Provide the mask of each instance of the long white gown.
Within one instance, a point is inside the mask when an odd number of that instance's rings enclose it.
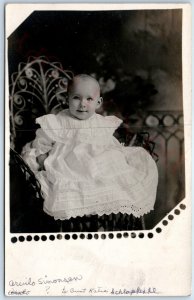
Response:
[[[35,140],[25,146],[22,153],[23,157],[35,174],[41,185],[44,201],[44,211],[55,218],[63,220],[79,216],[94,214],[102,215],[121,212],[122,213],[132,214],[136,217],[140,217],[153,209],[155,201],[158,179],[158,172],[155,162],[147,151],[140,147],[125,147],[112,135],[123,121],[114,116],[110,116],[104,117],[98,114],[95,114],[87,120],[79,120],[71,116],[68,110],[64,110],[56,115],[50,114],[40,117],[35,121],[42,127],[37,130]],[[44,163],[45,170],[39,171],[39,166],[37,163],[36,156],[49,152],[49,154]]]

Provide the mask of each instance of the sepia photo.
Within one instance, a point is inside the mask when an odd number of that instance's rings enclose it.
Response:
[[[10,164],[10,194],[11,232],[94,231],[151,229],[184,198],[184,144],[182,86],[182,9],[164,10],[85,11],[34,11],[8,38],[8,60],[10,95],[10,135],[11,141]]]
[[[7,4],[5,11],[5,207],[5,292],[7,296],[182,296],[190,294],[191,280],[191,69],[191,9],[189,4],[94,4]]]

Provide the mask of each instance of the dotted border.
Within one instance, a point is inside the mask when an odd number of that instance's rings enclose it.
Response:
[[[138,238],[142,239],[147,237],[151,240],[154,236],[153,230],[154,231],[155,229],[156,234],[161,233],[163,229],[161,227],[157,226],[157,227],[148,232],[133,232],[135,231],[130,232],[126,232],[104,233],[81,233],[77,234],[75,233],[71,234],[65,233],[67,234],[61,233],[46,235],[44,234],[40,235],[36,234],[32,236],[30,234],[26,236],[21,235],[18,237],[15,236],[11,238],[11,242],[13,243],[20,242],[30,242],[33,240],[37,242],[40,241],[44,242],[48,240],[52,241],[59,240],[67,240],[74,239],[72,240],[82,239],[82,240],[86,239],[90,240],[93,239],[97,240],[98,239],[113,239],[130,238],[135,239],[133,238]],[[186,209],[186,205],[182,203],[180,205],[179,203],[179,208],[175,208],[174,211],[167,215],[161,222],[161,223],[165,228],[176,216],[180,215],[181,211]]]

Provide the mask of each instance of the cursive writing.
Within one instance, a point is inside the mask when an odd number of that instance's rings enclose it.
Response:
[[[83,279],[82,275],[80,275],[72,277],[56,278],[52,279],[48,279],[46,274],[44,277],[45,278],[40,278],[37,280],[38,284],[45,284],[43,285],[62,283],[70,283],[82,280]]]
[[[146,295],[153,294],[157,294],[156,288],[152,287],[151,289],[151,287],[147,288],[143,288],[137,287],[138,288],[127,289],[125,288],[116,290],[115,288],[112,288],[111,292],[110,293],[110,294],[115,295],[136,295],[141,294]]]
[[[15,285],[15,287],[30,286],[35,286],[36,282],[35,284],[35,280],[34,282],[30,276],[28,279],[24,278],[26,279],[22,281],[18,281],[10,280],[9,282],[9,286],[14,287]]]
[[[79,281],[83,279],[83,277],[82,275],[72,276],[74,277],[68,276],[70,277],[56,278],[48,278],[47,274],[43,277],[39,278],[36,280],[34,280],[30,277],[25,279],[21,281],[11,280],[9,282],[9,286],[13,287],[17,287],[30,286],[32,287],[36,285],[49,285],[56,284],[65,283],[69,284],[70,283]]]
[[[91,288],[89,289],[89,293],[93,294],[108,293],[108,290],[101,287],[97,287],[99,288]]]
[[[122,295],[134,296],[135,295],[152,295],[159,294],[155,287],[140,287],[130,288],[126,287],[122,288],[116,288],[96,287],[84,286],[83,281],[80,288],[80,283],[83,279],[83,277],[81,274],[74,276],[59,277],[53,278],[45,275],[34,280],[32,277],[26,277],[22,280],[10,280],[9,285],[10,289],[8,291],[8,296],[28,296],[28,295],[32,296],[34,287],[36,286],[40,292],[40,294],[47,295],[53,293],[52,286],[57,285],[58,295],[84,295],[88,296],[93,295],[102,295],[102,296],[106,295],[110,296],[113,295],[117,296]],[[54,290],[56,291],[56,286]]]
[[[30,290],[22,289],[24,290],[17,290],[13,288],[12,289],[8,291],[8,295],[11,296],[28,296],[30,294]]]

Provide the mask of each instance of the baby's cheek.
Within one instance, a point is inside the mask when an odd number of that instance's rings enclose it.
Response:
[[[90,109],[91,107],[91,103],[89,101],[87,104],[87,108]]]
[[[95,109],[95,105],[94,102],[88,102],[87,107],[89,109]]]

